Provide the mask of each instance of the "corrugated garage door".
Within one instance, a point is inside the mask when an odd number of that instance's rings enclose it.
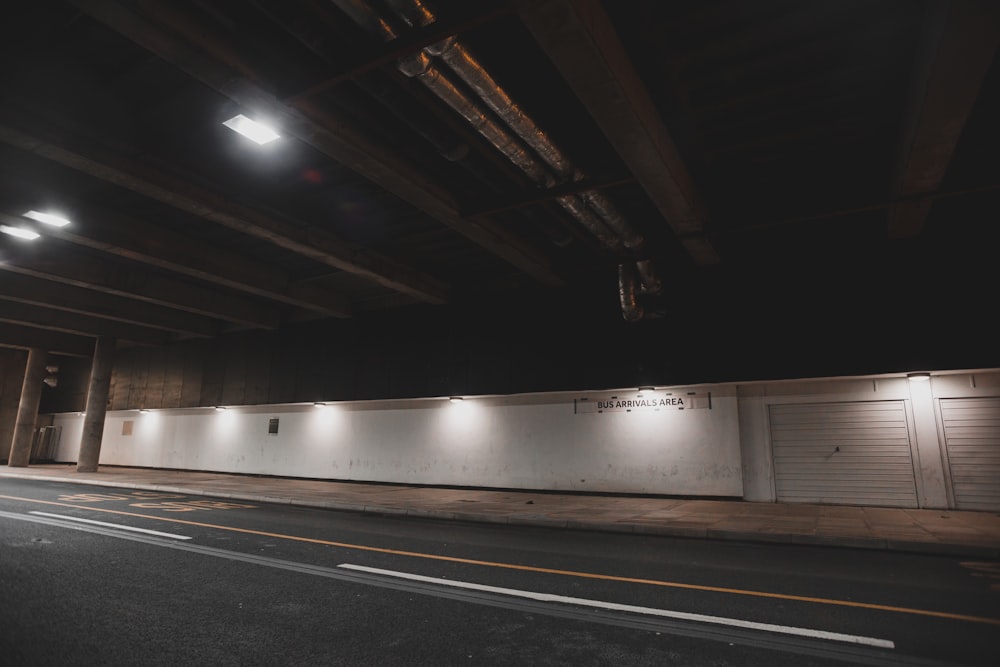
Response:
[[[941,399],[940,404],[955,502],[957,509],[1000,510],[1000,398],[971,398],[967,399]]]
[[[770,423],[774,461],[776,492],[778,502],[808,502],[875,506],[918,507],[906,415],[903,401],[770,405]]]

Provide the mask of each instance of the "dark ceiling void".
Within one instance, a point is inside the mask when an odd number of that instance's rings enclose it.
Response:
[[[1000,4],[986,0],[852,0],[837,3],[778,0],[483,0],[249,0],[39,0],[6,8],[0,38],[0,347],[44,346],[57,353],[87,356],[96,336],[113,336],[121,347],[154,348],[242,332],[283,340],[283,332],[311,326],[364,330],[372,322],[398,333],[474,310],[502,312],[518,332],[568,331],[559,322],[575,321],[644,338],[697,323],[698,336],[730,351],[785,338],[797,312],[820,323],[823,304],[836,302],[845,332],[894,324],[875,305],[882,298],[888,311],[916,307],[930,290],[949,312],[995,290],[996,213],[1000,208],[999,134],[994,119],[1000,98]],[[238,115],[270,125],[279,137],[259,145],[223,124]],[[70,224],[55,227],[26,212],[60,213]]]

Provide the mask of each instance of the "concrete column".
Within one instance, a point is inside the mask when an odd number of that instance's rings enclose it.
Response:
[[[107,336],[100,336],[96,341],[82,433],[77,466],[77,472],[93,472],[97,471],[103,434],[116,340]]]
[[[25,467],[29,464],[34,435],[48,354],[46,350],[38,348],[31,348],[26,366],[8,463],[12,467]]]

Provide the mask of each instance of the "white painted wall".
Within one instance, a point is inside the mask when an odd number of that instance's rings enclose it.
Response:
[[[427,400],[333,404],[320,410],[311,406],[236,407],[220,413],[210,409],[139,412],[108,412],[103,440],[100,464],[419,484],[680,495],[739,496],[743,494],[736,396],[733,388],[699,387],[698,393],[711,392],[711,408],[574,414],[573,394],[470,398],[456,404],[445,400]],[[75,462],[82,428],[82,416],[57,415],[54,422],[62,428],[58,460]],[[267,434],[268,419],[280,418],[279,435]],[[124,421],[133,421],[133,435],[122,435]],[[592,400],[609,397],[613,392],[587,393]]]
[[[935,374],[930,384],[916,385],[899,376],[731,384],[696,387],[697,393],[711,393],[711,409],[575,413],[573,399],[584,395],[562,394],[470,398],[455,404],[441,399],[333,404],[324,409],[298,405],[233,408],[220,414],[210,409],[108,413],[100,464],[396,483],[677,495],[744,497],[747,501],[774,502],[773,461],[768,417],[771,404],[826,403],[883,400],[905,402],[920,507],[954,507],[939,407],[941,399],[1000,396],[1000,369]],[[82,428],[82,416],[56,415],[53,423],[62,428],[57,460],[75,462]],[[635,397],[636,391],[586,393],[593,402],[614,395]],[[280,418],[279,435],[267,435],[268,419]],[[121,435],[124,421],[133,421],[133,435]],[[689,388],[658,389],[682,396]]]

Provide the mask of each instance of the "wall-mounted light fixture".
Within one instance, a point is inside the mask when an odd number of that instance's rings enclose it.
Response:
[[[930,372],[915,372],[907,374],[907,379],[912,382],[926,382],[930,380],[931,376]]]
[[[315,408],[320,409],[327,407],[327,404],[323,402],[316,402],[313,404]]]
[[[460,402],[464,399],[463,398],[462,396],[451,396],[450,398],[449,396],[449,401],[454,403],[455,402]]]

